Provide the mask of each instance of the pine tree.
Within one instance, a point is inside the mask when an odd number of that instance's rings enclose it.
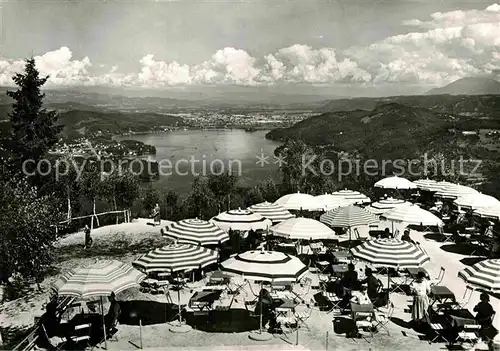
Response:
[[[26,165],[32,167],[37,164],[40,159],[42,159],[49,149],[55,145],[59,139],[59,134],[62,130],[62,126],[56,124],[58,117],[56,111],[47,111],[43,106],[43,102],[45,95],[41,92],[41,88],[47,81],[49,77],[40,77],[40,73],[35,66],[35,60],[32,58],[26,60],[25,71],[17,74],[12,78],[19,88],[15,91],[8,91],[7,95],[14,99],[13,110],[9,115],[11,124],[11,132],[10,139],[6,146],[19,167],[24,161],[31,160],[35,162]]]

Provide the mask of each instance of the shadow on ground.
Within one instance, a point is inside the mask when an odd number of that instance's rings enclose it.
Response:
[[[470,255],[477,250],[472,245],[454,244],[450,244],[448,245],[442,245],[441,248],[444,251],[451,253],[463,255]]]
[[[119,320],[119,324],[130,325],[139,325],[139,320],[144,325],[160,324],[169,322],[175,319],[179,310],[176,305],[154,301],[136,300],[131,301],[120,301],[121,312]]]
[[[232,309],[225,311],[207,311],[207,313],[198,314],[194,313],[188,314],[185,321],[195,329],[207,332],[228,333],[245,332],[259,329],[259,317],[251,316],[248,310],[242,309]]]
[[[118,239],[112,242],[104,241],[100,243],[96,242],[90,249],[84,249],[83,246],[78,244],[60,247],[56,249],[56,256],[59,262],[63,262],[70,259],[76,259],[94,257],[123,257],[124,255],[145,253],[151,250],[168,244],[170,242],[167,239],[161,236],[150,237],[131,244],[128,240]]]

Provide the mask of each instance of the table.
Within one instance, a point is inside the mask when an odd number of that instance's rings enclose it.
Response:
[[[434,285],[435,286],[431,286],[431,295],[433,299],[431,306],[433,306],[436,302],[437,301],[441,303],[448,302],[456,302],[456,299],[454,293],[447,287],[446,286]]]
[[[462,309],[464,310],[452,310],[448,313],[446,315],[450,320],[451,321],[451,325],[454,327],[460,328],[466,325],[473,325],[477,324],[477,323],[474,317],[470,311],[466,309]]]
[[[191,298],[189,304],[190,307],[198,307],[200,311],[205,309],[210,310],[214,302],[220,298],[222,291],[218,290],[207,290],[203,291],[199,291],[194,294]]]
[[[276,307],[276,314],[279,315],[284,316],[289,312],[293,310],[297,305],[294,300],[285,298],[281,299],[282,303],[280,305]]]
[[[214,272],[213,272],[209,279],[209,283],[212,284],[216,285],[220,283],[224,283],[223,284],[228,282],[230,278],[229,276],[220,271],[216,271]]]
[[[353,302],[351,302],[351,307],[352,317],[354,321],[356,321],[359,314],[363,313],[364,314],[373,314],[374,310],[373,304],[369,303],[370,304],[360,304]]]
[[[352,254],[348,251],[335,251],[337,252],[333,252],[332,255],[334,258],[336,262],[342,262],[346,263],[347,261],[351,260],[352,256]]]

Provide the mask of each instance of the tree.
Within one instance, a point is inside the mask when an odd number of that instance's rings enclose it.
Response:
[[[2,209],[0,213],[0,269],[9,276],[13,273],[19,273],[24,280],[34,279],[38,285],[41,281],[45,270],[52,261],[53,242],[55,238],[54,231],[51,225],[61,217],[51,196],[39,197],[35,188],[29,185],[25,179],[17,179],[0,185],[0,205]]]
[[[58,117],[56,111],[47,111],[43,106],[43,101],[45,94],[41,93],[41,87],[47,82],[48,76],[40,78],[40,75],[35,66],[35,59],[27,59],[24,72],[16,74],[13,78],[14,81],[19,88],[15,91],[8,91],[7,95],[14,99],[13,110],[9,115],[11,126],[11,132],[5,147],[9,150],[19,166],[25,161],[33,159],[34,163],[28,163],[26,170],[30,172],[34,170],[39,160],[43,158],[47,151],[55,145],[59,139],[59,134],[62,130],[62,126],[56,124]]]
[[[198,218],[207,220],[217,214],[218,210],[217,202],[214,195],[209,186],[208,178],[203,176],[199,176],[194,179],[190,192],[183,203],[183,211],[185,216],[189,218],[198,217]]]
[[[99,220],[96,213],[96,202],[98,198],[104,197],[103,187],[103,183],[102,179],[103,175],[101,172],[99,167],[94,167],[90,166],[89,169],[82,173],[82,177],[80,180],[80,185],[82,189],[84,189],[83,193],[85,198],[91,202],[92,206],[92,212],[94,216],[91,223],[94,224],[93,219],[95,218],[98,226],[99,224]]]
[[[208,176],[208,185],[213,194],[215,195],[219,213],[231,209],[231,199],[236,189],[236,185],[239,179],[238,175],[231,174],[230,172],[226,172],[221,174],[212,174]]]
[[[111,203],[114,211],[121,210],[130,209],[134,202],[139,196],[139,190],[140,192],[139,184],[136,177],[128,172],[123,173],[116,170],[104,178],[104,182],[102,184],[102,196],[106,199],[108,203]],[[118,224],[118,215],[116,218]]]

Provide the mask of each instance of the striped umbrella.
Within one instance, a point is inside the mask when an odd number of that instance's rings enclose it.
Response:
[[[439,182],[427,178],[425,179],[420,179],[413,182],[419,189],[426,191],[434,192],[440,189]]]
[[[365,207],[366,210],[375,215],[382,215],[382,214],[391,210],[397,207],[411,205],[411,203],[404,200],[397,199],[391,198],[386,198],[388,199],[383,199],[371,204],[370,206]]]
[[[317,201],[315,197],[311,195],[298,192],[297,193],[287,194],[278,199],[275,203],[282,206],[288,210],[297,210],[316,211],[321,209],[321,204]]]
[[[368,262],[376,267],[399,267],[400,269],[413,268],[417,268],[430,261],[430,257],[414,244],[404,241],[392,239],[378,239],[376,240],[368,241],[351,249],[353,256],[364,261]]]
[[[326,193],[322,195],[319,195],[315,197],[317,202],[324,211],[326,211],[334,209],[352,204],[352,201],[346,200],[345,198]]]
[[[278,204],[271,203],[266,201],[266,202],[261,203],[250,206],[248,209],[254,213],[261,215],[261,216],[270,220],[273,222],[281,222],[291,218],[296,217],[282,206]]]
[[[456,199],[463,196],[473,194],[479,193],[474,189],[466,186],[450,183],[442,184],[440,189],[435,193],[435,197],[446,199]]]
[[[130,265],[114,260],[100,260],[91,264],[71,270],[63,274],[54,284],[60,296],[74,296],[80,298],[84,298],[105,296],[109,295],[113,292],[116,294],[129,288],[136,286],[145,278],[144,274],[138,271]]]
[[[296,257],[280,252],[260,250],[248,251],[237,255],[221,263],[222,270],[234,275],[241,275],[250,280],[255,280],[277,282],[294,282],[300,280],[308,271],[307,267]]]
[[[480,193],[471,194],[460,197],[453,201],[455,205],[461,208],[471,209],[475,209],[487,207],[500,207],[500,201],[494,197]]]
[[[493,293],[500,293],[500,259],[491,259],[479,262],[471,266],[466,268],[458,273],[458,276],[464,280],[470,287],[486,290]]]
[[[335,234],[335,232],[327,226],[317,220],[306,218],[292,218],[270,228],[273,235],[293,239],[303,239],[307,240],[310,239],[314,240],[321,239],[331,239]]]
[[[241,231],[258,230],[265,230],[271,226],[272,224],[271,220],[265,218],[259,214],[253,212],[248,210],[243,210],[240,209],[236,210],[230,210],[222,213],[211,219],[210,221],[215,224],[222,229],[226,231],[233,230]]]
[[[375,225],[379,222],[377,218],[372,214],[364,209],[353,205],[349,206],[343,207],[330,211],[320,216],[320,221],[332,227],[340,227],[349,228],[358,226],[371,225]]]
[[[473,211],[473,215],[475,215],[484,218],[488,218],[497,220],[500,219],[500,206],[490,206],[488,207],[480,207],[476,209]]]
[[[202,268],[218,261],[218,253],[215,251],[204,247],[187,244],[171,244],[151,251],[145,254],[133,262],[132,265],[141,271],[146,273],[157,272],[175,272]]]
[[[176,243],[182,243],[198,245],[216,245],[229,240],[229,235],[213,223],[195,218],[197,219],[187,219],[172,223],[164,233],[164,236],[172,238],[178,242]]]
[[[430,212],[423,209],[416,205],[410,205],[404,206],[397,207],[383,214],[381,217],[386,219],[390,221],[399,222],[403,222],[409,225],[439,226],[443,226],[442,220]]]
[[[357,204],[370,203],[371,199],[365,195],[357,191],[350,190],[346,189],[338,191],[332,193],[332,195],[338,197],[342,198],[346,200],[351,204]]]
[[[381,180],[380,180],[374,184],[374,188],[375,187],[386,189],[416,189],[417,187],[415,184],[405,178],[403,178],[396,176],[391,176],[393,177],[388,177]]]

